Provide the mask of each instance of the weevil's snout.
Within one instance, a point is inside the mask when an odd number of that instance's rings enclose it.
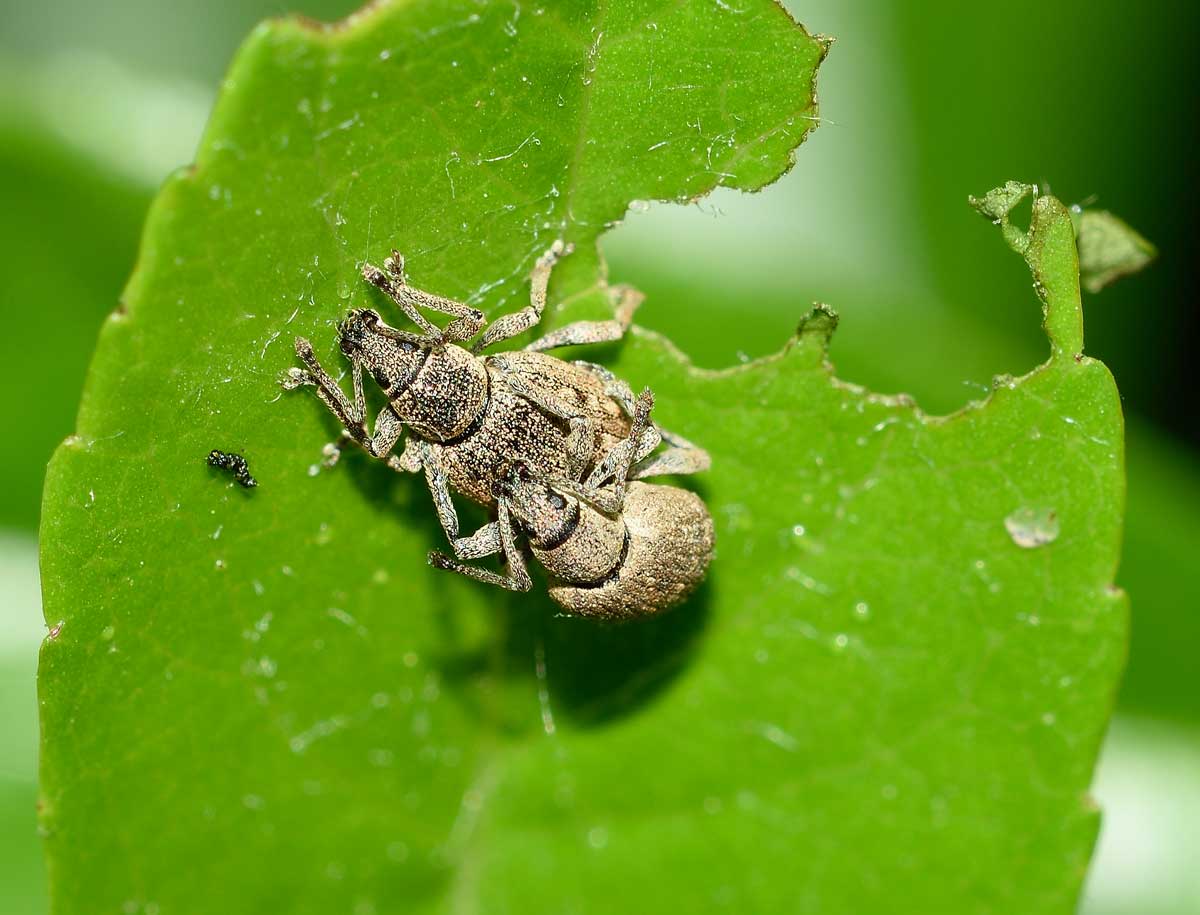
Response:
[[[375,311],[368,309],[356,309],[349,312],[346,318],[339,324],[338,329],[341,349],[345,355],[351,356],[361,353],[368,336],[380,322],[380,316]]]

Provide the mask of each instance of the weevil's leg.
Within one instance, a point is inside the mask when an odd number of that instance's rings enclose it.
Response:
[[[629,473],[629,480],[661,475],[683,475],[706,471],[711,465],[711,460],[707,452],[681,436],[654,424],[655,428],[668,447],[663,452],[649,457],[635,458],[634,464]],[[606,395],[613,398],[631,418],[635,415],[636,405],[632,392],[627,383],[602,366],[584,361],[576,361],[572,363],[592,373],[604,382]]]
[[[573,247],[565,245],[560,239],[555,241],[551,246],[537,261],[531,275],[530,304],[517,312],[503,315],[496,319],[472,349],[475,354],[497,343],[515,337],[540,323],[545,306],[549,279],[554,265],[560,257],[570,253]]]
[[[405,446],[400,456],[390,455],[388,461],[388,465],[398,472],[416,473],[422,470],[421,447],[422,443],[418,439],[410,437],[405,442]]]
[[[468,537],[457,538],[453,544],[455,555],[461,560],[482,558],[501,552],[503,545],[498,522],[490,522]]]
[[[711,458],[705,450],[698,448],[678,448],[672,447],[634,466],[628,477],[634,480],[663,475],[687,475],[705,471],[711,467]]]
[[[357,443],[372,456],[382,460],[392,469],[398,472],[415,472],[421,469],[419,461],[413,466],[407,443],[405,453],[400,456],[391,454],[403,431],[403,423],[389,407],[385,407],[377,416],[374,432],[371,436],[361,439],[345,429],[336,441],[325,445],[323,449],[323,465],[330,469],[337,464],[345,447],[352,443]]]
[[[459,522],[448,485],[444,469],[437,455],[429,444],[422,442],[417,446],[429,489],[433,498],[438,519],[448,539],[453,543],[459,538]]]
[[[604,366],[583,360],[574,360],[572,364],[581,368],[596,376],[603,383],[605,395],[611,398],[618,404],[628,417],[632,418],[636,411],[636,399],[629,385]]]
[[[391,451],[399,440],[403,431],[403,423],[390,406],[385,406],[377,415],[372,436],[364,445],[369,454],[376,458],[385,459],[390,456]]]
[[[408,318],[420,327],[428,340],[437,344],[463,342],[476,335],[487,322],[482,312],[463,303],[409,286],[405,280],[403,272],[403,257],[395,250],[385,262],[383,270],[366,263],[362,268],[363,277],[390,297]],[[418,308],[426,308],[455,318],[444,330],[440,329],[421,314]]]
[[[429,563],[438,568],[458,573],[479,581],[514,591],[525,592],[531,589],[532,583],[527,570],[524,556],[516,545],[515,532],[506,500],[501,498],[498,503],[498,519],[495,523],[498,530],[501,545],[507,565],[507,575],[501,575],[492,571],[461,563],[437,551],[431,551],[428,555]]]
[[[365,402],[362,395],[361,368],[354,365],[355,399],[352,404],[335,380],[325,371],[316,358],[310,342],[302,337],[296,337],[295,347],[297,355],[306,365],[307,371],[296,368],[290,369],[281,384],[287,391],[302,386],[315,386],[319,397],[334,414],[345,428],[347,434],[359,440],[366,438],[365,413]]]
[[[320,397],[345,426],[361,425],[363,419],[361,411],[356,410],[357,404],[352,404],[334,379],[325,371],[316,358],[311,344],[306,338],[297,337],[295,341],[295,350],[298,356],[306,365],[308,372],[294,367],[288,370],[287,375],[281,383],[285,390],[292,390],[301,386],[315,386]]]
[[[531,351],[541,351],[564,346],[591,344],[615,341],[622,338],[630,325],[634,313],[645,296],[631,287],[620,286],[612,290],[617,297],[614,318],[606,321],[578,321],[552,331],[529,344],[525,349]]]
[[[661,438],[657,430],[649,420],[654,401],[652,392],[647,387],[638,398],[629,437],[613,446],[584,483],[585,489],[598,490],[611,480],[611,493],[616,502],[623,506],[626,481],[631,466],[644,458],[660,444]]]

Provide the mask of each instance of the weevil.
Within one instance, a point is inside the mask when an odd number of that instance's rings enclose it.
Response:
[[[683,488],[632,481],[627,485],[620,513],[604,513],[549,480],[539,478],[522,462],[516,461],[497,488],[497,520],[480,531],[475,558],[502,553],[508,570],[505,575],[455,560],[435,551],[429,555],[432,565],[515,591],[527,591],[533,586],[516,536],[524,533],[530,553],[551,576],[550,596],[571,614],[613,621],[658,613],[683,601],[703,579],[715,544],[713,522],[704,502],[694,493]],[[647,426],[652,398],[648,389],[639,398],[630,439],[636,441]]]
[[[354,443],[399,472],[424,472],[442,528],[460,560],[477,557],[482,544],[490,544],[490,525],[462,538],[451,490],[495,509],[498,489],[519,461],[531,475],[604,513],[621,512],[627,481],[655,475],[695,473],[710,466],[707,452],[648,421],[634,438],[630,434],[637,407],[630,387],[603,367],[582,361],[566,362],[543,352],[556,347],[618,340],[625,332],[641,297],[631,289],[615,288],[615,312],[612,320],[575,322],[549,332],[520,350],[484,355],[484,351],[531,329],[542,319],[552,265],[570,250],[557,241],[537,262],[530,277],[530,304],[487,325],[483,313],[463,303],[414,288],[407,283],[404,258],[394,250],[382,269],[364,264],[362,277],[389,297],[420,330],[416,333],[391,327],[372,309],[353,309],[337,328],[340,350],[351,361],[351,398],[319,363],[307,338],[296,338],[296,353],[306,368],[291,368],[281,383],[286,390],[310,385],[344,427],[338,440],[325,447],[325,464],[335,464],[344,446]],[[366,372],[389,399],[368,431],[363,378]],[[420,312],[423,307],[452,318],[442,330]],[[392,453],[408,427],[402,453]]]

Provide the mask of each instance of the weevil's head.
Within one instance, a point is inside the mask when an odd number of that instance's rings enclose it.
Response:
[[[354,309],[338,326],[340,345],[344,355],[361,364],[386,394],[393,396],[409,387],[424,362],[429,350],[412,337],[385,324],[378,313],[370,309]]]
[[[578,523],[580,515],[580,502],[574,497],[560,492],[544,481],[535,477],[526,464],[518,461],[513,463],[506,474],[496,486],[496,496],[505,498],[513,515],[534,543],[540,546],[557,545],[567,539]]]

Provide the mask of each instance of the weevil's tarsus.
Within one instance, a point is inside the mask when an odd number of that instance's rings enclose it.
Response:
[[[434,346],[467,341],[476,335],[487,322],[481,311],[458,301],[413,288],[407,284],[404,274],[404,260],[398,251],[393,250],[391,256],[384,261],[384,271],[367,263],[362,266],[362,274],[366,280],[389,296],[410,320],[424,331],[425,339]],[[421,314],[420,307],[448,315],[454,319],[445,329],[440,329]]]

